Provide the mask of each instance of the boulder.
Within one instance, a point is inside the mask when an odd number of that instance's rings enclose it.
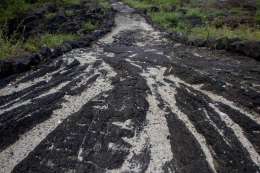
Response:
[[[66,14],[65,16],[64,10],[59,10],[59,11],[56,16],[53,17],[49,22],[49,23],[53,23],[60,24],[67,21]]]
[[[90,45],[89,42],[88,42],[84,40],[81,40],[77,41],[68,41],[64,43],[68,43],[72,48],[72,49],[77,48],[82,48]]]
[[[52,53],[50,48],[46,47],[42,47],[44,48],[41,48],[40,52],[39,52],[41,56],[43,56],[45,58],[51,56]]]
[[[53,54],[49,57],[52,59],[54,59],[62,55],[63,53],[62,48],[63,47],[59,46],[57,47],[56,47],[52,53]]]
[[[0,78],[3,78],[8,76],[14,73],[13,64],[11,61],[0,61]]]
[[[227,48],[229,44],[229,39],[226,37],[218,39],[217,38],[215,47],[218,51],[219,50],[227,49]]]
[[[216,48],[216,40],[213,38],[208,38],[206,42],[207,47],[214,49]]]
[[[237,41],[230,44],[229,49],[230,50],[234,52],[242,53],[243,54],[247,56],[252,57],[259,61],[260,61],[260,42],[258,41]]]
[[[246,42],[246,50],[244,50],[245,54],[251,57],[255,58],[255,59],[260,61],[260,41],[256,41],[252,42],[252,41],[250,42]]]
[[[31,66],[35,66],[39,64],[40,63],[42,59],[40,55],[38,54],[33,54],[28,58],[30,59],[29,62],[30,60],[29,65]]]
[[[81,22],[79,21],[68,21],[66,22],[61,25],[63,27],[60,27],[59,31],[66,33],[74,33],[81,29],[81,25],[80,27]]]
[[[201,39],[194,39],[190,41],[190,44],[197,47],[205,47],[207,43],[206,42],[205,40]]]
[[[30,56],[22,56],[24,57],[19,57],[14,63],[14,67],[13,65],[15,73],[19,73],[24,72],[28,70],[29,70],[31,65],[30,64],[31,60]]]
[[[61,50],[64,54],[65,53],[72,50],[72,46],[68,43],[66,42],[62,44],[61,46]]]
[[[174,40],[178,42],[185,43],[188,41],[188,37],[186,36],[184,36],[186,35],[180,32],[172,32],[169,34],[169,38],[170,37]]]

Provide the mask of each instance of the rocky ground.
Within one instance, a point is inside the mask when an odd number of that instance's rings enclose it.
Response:
[[[259,4],[254,0],[242,0],[238,1],[234,0],[191,0],[173,1],[157,0],[153,1],[141,0],[121,0],[130,6],[139,10],[140,13],[155,27],[163,30],[169,32],[169,37],[178,42],[198,47],[208,47],[212,49],[224,50],[254,58],[260,62],[260,51],[254,51],[260,49],[260,32],[259,28],[260,24],[260,8],[258,8]]]
[[[43,62],[46,62],[59,56],[73,49],[85,47],[90,45],[92,41],[96,41],[96,40],[110,31],[114,23],[114,13],[108,1],[81,0],[74,4],[72,3],[73,1],[61,4],[57,3],[43,3],[37,9],[29,10],[23,14],[17,14],[17,16],[12,19],[7,20],[3,36],[2,33],[2,25],[0,22],[0,80],[14,74],[24,72],[34,68]]]
[[[258,173],[260,169],[260,63],[251,58],[191,47],[167,40],[167,34],[156,30],[132,9],[117,2],[111,3],[117,12],[116,19],[116,26],[110,33],[88,48],[74,50],[43,65],[39,66],[38,70],[16,75],[8,80],[1,80],[0,99],[0,172],[34,173],[59,172],[63,173],[104,172],[166,172],[191,173],[195,172],[230,173]]]

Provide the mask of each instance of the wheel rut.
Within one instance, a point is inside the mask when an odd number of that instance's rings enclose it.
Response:
[[[213,69],[225,67],[219,64],[223,60],[209,59],[201,56],[195,57],[186,52],[192,48],[175,45],[167,39],[167,34],[154,28],[142,17],[132,9],[119,2],[113,2],[112,5],[118,12],[115,19],[117,25],[110,33],[88,48],[74,50],[52,61],[41,66],[37,70],[28,72],[15,76],[9,83],[0,83],[0,173],[16,172],[21,173],[39,173],[54,172],[67,173],[100,172],[115,173],[127,172],[146,173],[161,172],[183,173],[202,172],[223,173],[227,172],[246,173],[260,172],[260,126],[259,105],[253,98],[260,97],[260,89],[255,85],[238,84],[236,79],[237,75],[217,74]],[[260,72],[246,70],[248,65],[241,65],[242,71],[237,73],[247,72],[254,84],[260,83]],[[254,69],[260,69],[260,64],[255,62]],[[196,61],[202,65],[200,69],[196,65]],[[230,70],[236,70],[235,64]],[[207,64],[213,67],[208,69]],[[202,50],[202,54],[208,51]]]

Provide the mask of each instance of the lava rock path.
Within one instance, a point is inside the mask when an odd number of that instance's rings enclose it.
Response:
[[[0,173],[12,172],[16,173],[51,173],[136,172],[217,173],[252,173],[260,171],[260,100],[260,64],[253,60],[248,61],[242,57],[235,59],[231,57],[219,57],[207,54],[208,50],[195,50],[179,44],[174,44],[167,40],[167,34],[156,30],[132,9],[120,3],[114,2],[113,6],[118,12],[115,20],[117,25],[110,34],[101,39],[90,48],[74,50],[38,68],[38,70],[17,75],[10,80],[1,80],[0,99]]]

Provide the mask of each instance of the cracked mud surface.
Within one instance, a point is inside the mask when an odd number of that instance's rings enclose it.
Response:
[[[232,55],[213,53],[205,49],[198,49],[172,43],[167,40],[165,33],[157,31],[131,9],[119,3],[113,3],[114,8],[118,10],[116,21],[117,25],[112,32],[100,40],[90,48],[74,50],[67,54],[41,66],[38,70],[18,75],[9,81],[1,81],[0,98],[0,173],[12,172],[23,173],[42,173],[51,172],[60,173],[107,172],[111,173],[122,172],[165,172],[188,173],[198,172],[227,173],[251,173],[260,171],[260,63],[244,57],[236,57]]]

